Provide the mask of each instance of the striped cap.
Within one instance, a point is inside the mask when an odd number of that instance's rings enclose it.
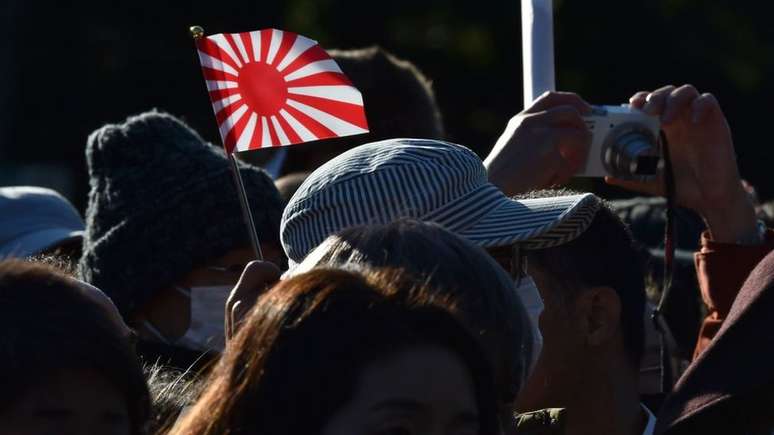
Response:
[[[388,223],[400,218],[410,218],[438,223],[453,232],[483,247],[505,246],[522,241],[527,249],[537,249],[560,245],[574,239],[588,227],[600,205],[598,198],[590,194],[519,200],[510,199],[488,181],[486,171],[479,157],[466,147],[436,140],[414,139],[391,139],[363,145],[345,152],[314,171],[299,188],[285,208],[280,229],[282,245],[291,263],[298,263],[327,237],[351,226]]]

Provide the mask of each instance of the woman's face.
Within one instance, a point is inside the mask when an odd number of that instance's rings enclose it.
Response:
[[[130,431],[130,421],[126,399],[104,377],[92,370],[62,370],[58,373],[41,378],[37,384],[29,388],[22,394],[11,408],[0,414],[0,427],[7,433],[23,435],[127,435]]]
[[[460,359],[450,352],[439,347],[420,347],[406,350],[369,365],[363,371],[356,386],[353,398],[330,419],[323,429],[322,435],[474,435],[479,433],[479,420],[474,383],[471,375]]]

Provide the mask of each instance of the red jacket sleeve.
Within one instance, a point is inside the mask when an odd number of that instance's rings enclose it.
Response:
[[[704,232],[701,237],[701,250],[694,255],[698,282],[703,300],[708,309],[708,316],[704,319],[693,355],[694,360],[707,347],[717,332],[728,313],[737,295],[749,274],[764,257],[774,249],[774,233],[771,229],[766,232],[766,239],[764,243],[759,245],[746,245],[719,243],[708,238],[708,233]]]

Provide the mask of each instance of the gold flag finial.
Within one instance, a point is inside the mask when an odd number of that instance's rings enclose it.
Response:
[[[193,39],[197,40],[203,37],[204,35],[204,30],[201,26],[195,25],[190,27],[189,26],[189,30]]]

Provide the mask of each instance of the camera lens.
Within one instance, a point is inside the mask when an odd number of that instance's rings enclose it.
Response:
[[[656,174],[658,169],[658,165],[660,161],[660,158],[655,156],[641,156],[636,159],[636,168],[634,172],[635,175],[651,176]]]
[[[644,126],[637,124],[624,124],[615,128],[608,136],[604,146],[603,162],[608,173],[617,178],[646,180],[656,176],[661,159],[660,147],[656,137]]]

